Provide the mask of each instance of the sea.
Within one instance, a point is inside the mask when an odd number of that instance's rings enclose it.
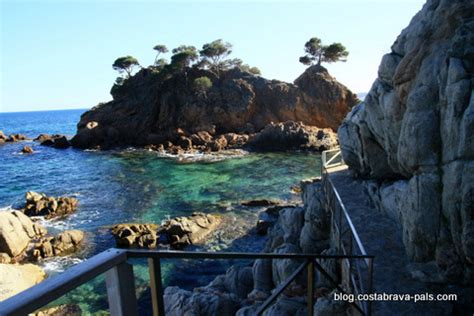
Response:
[[[47,220],[39,219],[52,235],[71,228],[86,231],[86,239],[81,249],[72,255],[45,260],[39,263],[49,276],[53,276],[115,245],[110,229],[114,225],[120,223],[161,223],[165,220],[177,216],[186,216],[196,212],[212,213],[222,217],[224,223],[204,244],[190,247],[186,250],[207,251],[236,251],[257,252],[262,251],[266,238],[255,234],[255,225],[263,208],[241,206],[242,201],[262,199],[279,200],[285,203],[302,203],[297,189],[301,180],[319,175],[321,157],[317,154],[304,152],[256,153],[239,150],[213,154],[161,155],[156,152],[133,148],[124,148],[104,151],[69,149],[58,149],[42,146],[32,140],[0,145],[0,211],[22,208],[26,191],[35,191],[54,196],[75,196],[79,201],[78,211],[66,218]],[[21,133],[33,139],[42,133],[61,134],[71,137],[75,134],[76,125],[85,109],[69,110],[8,113],[0,113],[0,130],[6,134]],[[204,286],[236,262],[182,260],[177,262],[168,260],[163,263],[163,278],[166,286],[179,286],[186,289]],[[52,304],[78,304],[85,315],[105,315],[107,308],[106,294],[103,275],[73,291]],[[148,272],[145,262],[137,260],[133,262],[141,314],[149,314]],[[19,153],[24,145],[32,146],[34,153],[29,155]]]

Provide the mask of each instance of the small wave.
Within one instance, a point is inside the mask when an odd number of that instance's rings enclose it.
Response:
[[[157,153],[158,156],[161,157],[169,158],[185,162],[195,162],[199,161],[216,162],[221,161],[227,159],[235,158],[239,158],[247,155],[248,153],[247,151],[240,149],[236,149],[232,150],[226,150],[218,152],[212,153],[214,152],[208,153],[201,152],[189,153],[174,154],[166,153]]]
[[[14,209],[12,205],[8,205],[10,206],[0,207],[0,212],[6,212],[15,211],[19,211],[16,209]]]
[[[44,217],[40,216],[32,216],[31,218],[38,222],[44,227],[48,229],[48,228],[52,228],[58,230],[66,230],[74,228],[75,224],[74,226],[75,221],[73,221],[75,214],[74,215],[70,215],[67,219],[64,220],[60,219],[45,219]]]
[[[45,260],[39,263],[39,266],[43,268],[44,271],[48,274],[52,274],[59,273],[64,271],[69,267],[80,263],[84,261],[84,259],[82,259],[75,257],[67,256],[63,256],[65,257],[58,257],[45,259]]]

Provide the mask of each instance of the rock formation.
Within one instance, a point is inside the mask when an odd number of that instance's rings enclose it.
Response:
[[[0,133],[0,139],[1,139],[5,142],[17,142],[26,140],[30,139],[28,137],[22,134],[12,134],[7,137],[2,133]]]
[[[120,224],[112,227],[111,231],[116,241],[117,246],[122,247],[155,248],[159,244],[166,244],[176,249],[181,249],[187,246],[199,243],[211,233],[215,230],[220,222],[220,218],[214,215],[197,212],[190,216],[184,217],[178,217],[165,221],[163,225],[149,224]]]
[[[0,130],[0,144],[2,144],[6,142],[7,141],[7,137],[6,136],[3,132],[3,131]]]
[[[34,152],[32,148],[29,146],[24,146],[21,151],[21,153],[26,154],[30,154]]]
[[[474,284],[474,98],[473,90],[474,56],[474,5],[473,1],[453,0],[429,0],[399,36],[391,48],[391,52],[384,56],[379,67],[378,76],[364,102],[353,109],[339,129],[338,133],[344,159],[357,176],[378,180],[372,183],[370,191],[375,201],[383,211],[399,222],[403,229],[403,240],[409,257],[416,262],[436,261],[442,280]]]
[[[38,284],[46,278],[45,272],[39,267],[32,264],[17,265],[9,264],[0,264],[0,302],[20,292],[29,288],[34,285]]]
[[[70,197],[49,197],[43,194],[37,193],[32,191],[28,191],[25,196],[26,200],[26,204],[24,208],[24,213],[29,216],[43,216],[47,219],[65,216],[72,213],[76,210],[78,203],[77,199]]]
[[[251,148],[259,150],[286,150],[311,149],[321,151],[335,147],[338,145],[337,136],[331,129],[322,129],[312,126],[306,126],[299,122],[290,121],[283,123],[271,123],[258,133],[249,139],[247,145]]]
[[[55,135],[44,134],[40,134],[39,136],[34,139],[34,141],[38,141],[41,145],[46,146],[50,146],[59,149],[65,149],[71,146],[71,145],[68,139],[63,135],[53,134]]]
[[[118,247],[123,247],[127,248],[131,247],[142,248],[155,248],[157,244],[158,238],[157,232],[159,225],[155,224],[135,224],[119,224],[112,227],[111,231],[115,239],[116,243]]]
[[[12,258],[22,255],[27,248],[31,240],[43,236],[48,232],[40,225],[31,221],[31,219],[19,211],[4,212],[0,212],[0,252]]]
[[[184,72],[172,74],[163,74],[150,69],[143,69],[121,86],[116,86],[112,91],[114,100],[104,104],[100,104],[82,115],[77,132],[71,142],[75,147],[88,148],[99,146],[103,148],[124,145],[163,145],[167,142],[182,143],[185,147],[189,146],[188,141],[181,139],[182,135],[192,141],[207,138],[192,136],[203,132],[212,135],[222,135],[229,141],[225,135],[229,133],[250,134],[257,132],[272,122],[300,121],[304,124],[336,129],[345,115],[357,101],[357,97],[345,87],[339,83],[321,66],[312,66],[292,84],[274,80],[269,80],[251,74],[236,68],[221,74],[219,78],[210,72],[202,69],[191,68]],[[207,75],[212,81],[212,87],[205,95],[197,93],[192,85],[193,79]]]
[[[38,260],[50,257],[62,255],[76,251],[80,245],[83,241],[84,237],[84,233],[79,230],[70,230],[59,233],[57,236],[50,236],[41,238],[40,240],[33,245],[32,255],[35,260]]]

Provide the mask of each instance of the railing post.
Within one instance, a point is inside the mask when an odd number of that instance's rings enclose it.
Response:
[[[164,306],[163,289],[162,281],[161,276],[161,266],[160,259],[156,258],[149,258],[148,261],[149,270],[150,278],[150,284],[153,312],[153,316],[164,316],[165,314]]]
[[[314,265],[313,260],[315,259],[310,259],[308,260],[307,271],[307,315],[309,316],[313,316],[314,298]]]
[[[124,262],[117,265],[106,272],[106,283],[110,314],[116,316],[121,316],[138,315],[137,310],[137,302],[135,292],[135,285],[132,265],[126,262]]]

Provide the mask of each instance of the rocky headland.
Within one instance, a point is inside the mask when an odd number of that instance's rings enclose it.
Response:
[[[358,101],[357,97],[344,86],[331,77],[325,68],[315,65],[307,69],[293,84],[274,80],[268,80],[235,67],[222,73],[218,76],[207,70],[193,67],[181,72],[171,74],[151,68],[144,68],[119,86],[115,85],[111,92],[113,96],[113,101],[99,105],[82,115],[77,132],[71,141],[72,145],[79,148],[108,148],[120,146],[146,146],[153,149],[164,150],[174,153],[191,150],[216,151],[223,149],[249,147],[254,149],[277,150],[310,148],[320,150],[334,146],[338,143],[332,130],[336,130],[345,115]],[[203,76],[210,78],[212,85],[205,93],[197,91],[192,81]]]
[[[451,1],[429,0],[393,44],[390,52],[383,57],[379,67],[378,76],[364,102],[354,107],[339,129],[338,134],[344,160],[356,176],[367,179],[368,190],[378,208],[402,227],[404,244],[409,258],[414,262],[423,263],[427,271],[438,271],[425,274],[425,281],[474,284],[474,96],[473,92],[474,54],[474,7],[472,1],[455,0]]]

